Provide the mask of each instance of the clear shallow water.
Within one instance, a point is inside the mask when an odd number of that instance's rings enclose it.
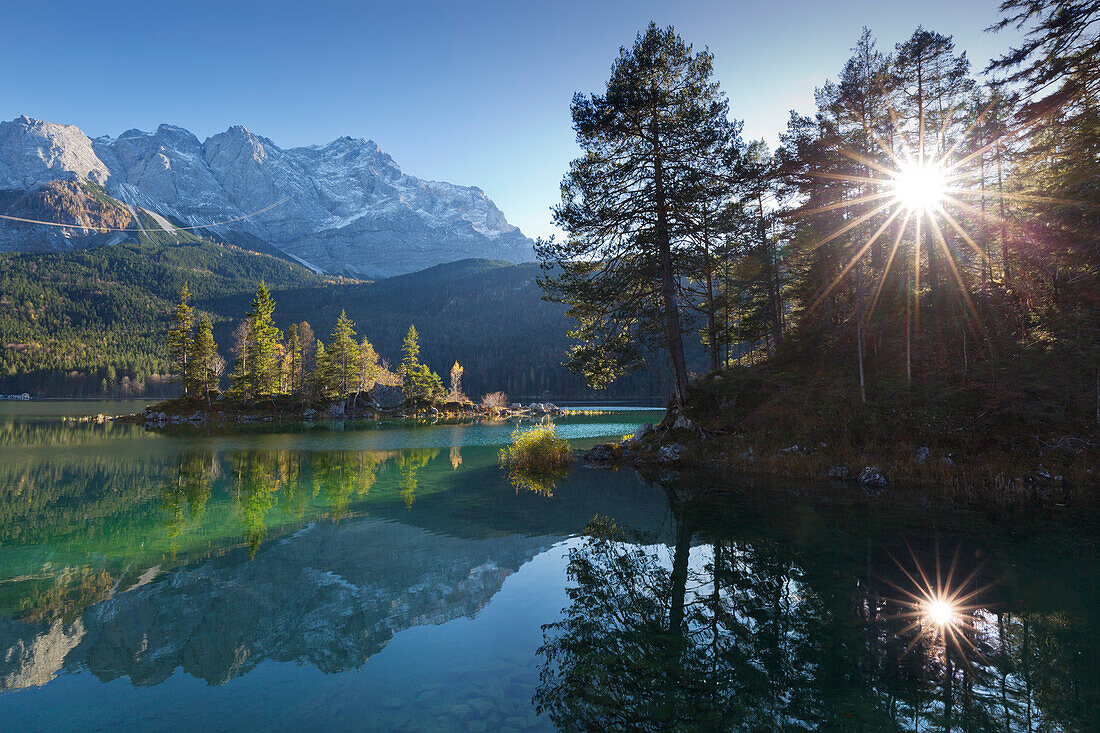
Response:
[[[934,507],[921,495],[864,496],[851,488],[690,476],[664,485],[633,472],[580,469],[538,492],[512,485],[495,462],[514,425],[384,426],[216,436],[156,435],[132,426],[61,423],[60,415],[133,410],[132,405],[17,403],[0,409],[0,729],[22,730],[487,729],[607,728],[909,730],[1096,730],[1100,721],[1100,645],[1097,638],[1098,558],[1094,532],[1053,519]],[[630,432],[659,413],[620,411],[558,420],[558,430],[581,447]],[[922,599],[927,584],[959,596],[947,613]]]

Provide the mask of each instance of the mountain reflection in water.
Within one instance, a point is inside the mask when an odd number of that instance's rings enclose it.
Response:
[[[303,728],[374,729],[759,730],[1100,730],[1100,649],[1097,640],[1098,557],[1094,530],[1007,510],[995,519],[907,491],[871,498],[850,486],[688,476],[677,481],[578,467],[547,490],[512,481],[496,465],[496,451],[513,426],[398,427],[210,437],[158,436],[120,426],[8,420],[0,420],[0,689],[0,718],[16,729]],[[653,414],[623,414],[561,420],[559,430],[585,444],[624,433]],[[929,611],[927,584],[965,601]]]

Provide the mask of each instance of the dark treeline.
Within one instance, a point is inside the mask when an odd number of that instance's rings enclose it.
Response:
[[[464,381],[471,396],[501,389],[514,397],[597,398],[660,397],[668,393],[667,369],[658,363],[602,391],[594,390],[560,364],[568,345],[568,322],[560,305],[543,301],[536,281],[540,268],[534,264],[510,266],[500,262],[468,261],[448,264],[366,285],[349,285],[327,288],[322,299],[310,290],[278,292],[281,317],[292,321],[309,320],[321,334],[330,332],[342,310],[357,323],[362,332],[369,334],[379,353],[393,360],[399,356],[408,325],[414,322],[421,336],[421,360],[442,372],[456,359],[465,367]],[[238,312],[247,304],[239,299]],[[697,349],[693,363],[701,361]]]
[[[67,253],[41,254],[25,253],[0,255],[0,392],[27,392],[40,396],[117,397],[172,394],[177,389],[168,380],[169,364],[163,342],[176,294],[188,282],[196,298],[204,301],[225,293],[249,292],[261,278],[274,288],[319,286],[322,281],[307,270],[276,259],[206,242],[186,242],[172,245],[125,244]],[[218,320],[225,318],[218,313],[210,314]]]
[[[765,362],[829,376],[827,382],[856,403],[898,404],[947,383],[977,385],[1000,400],[1041,403],[1051,415],[1100,422],[1100,310],[1098,227],[1100,164],[1097,5],[1010,1],[1003,4],[1006,25],[1022,24],[1030,33],[1027,45],[978,70],[950,38],[923,27],[886,49],[865,28],[839,74],[816,90],[816,109],[810,116],[793,113],[777,150],[743,138],[713,73],[710,52],[696,51],[673,31],[652,25],[616,58],[605,92],[574,97],[571,116],[584,155],[571,163],[554,216],[567,237],[538,243],[537,252],[549,271],[541,280],[549,298],[567,305],[576,325],[569,365],[594,385],[607,385],[662,353],[674,376],[674,397],[684,402],[692,371],[684,350],[702,344],[713,371]]]

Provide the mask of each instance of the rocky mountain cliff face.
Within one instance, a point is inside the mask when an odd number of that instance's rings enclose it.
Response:
[[[88,139],[78,128],[23,117],[0,124],[0,191],[29,191],[56,180],[85,179],[104,186],[113,198],[200,227],[227,241],[255,238],[320,271],[380,278],[474,256],[518,262],[533,259],[531,243],[479,188],[422,180],[402,172],[395,162],[372,141],[344,137],[322,146],[284,149],[238,125],[203,142],[185,129],[162,124],[154,133],[130,130],[115,138]],[[0,249],[28,249],[26,234],[13,238],[0,224]],[[285,199],[283,203],[250,217],[246,216]]]
[[[31,219],[69,224],[73,227],[56,227],[0,220],[0,251],[55,252],[127,242],[128,233],[110,230],[135,228],[137,224],[131,211],[121,203],[111,198],[99,187],[85,180],[51,180],[28,190],[12,189],[0,191],[0,212]],[[103,231],[95,227],[107,227]]]

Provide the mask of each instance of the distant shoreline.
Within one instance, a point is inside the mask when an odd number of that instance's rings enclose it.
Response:
[[[564,406],[649,409],[661,410],[666,408],[665,402],[659,398],[626,398],[610,400],[588,399],[575,399],[564,397],[544,397],[518,396],[514,400],[525,404],[533,402],[550,402]],[[78,402],[82,403],[109,402],[137,402],[144,401],[155,404],[176,398],[160,397],[32,397],[28,400],[10,399],[0,399],[0,403],[7,402]]]

